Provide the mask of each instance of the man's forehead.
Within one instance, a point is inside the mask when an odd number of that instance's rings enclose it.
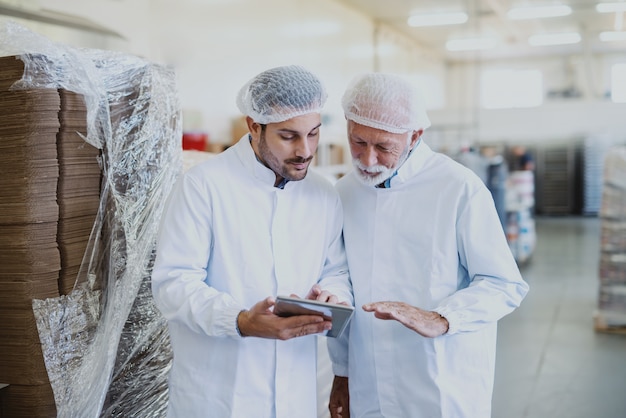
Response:
[[[406,138],[408,133],[402,133],[400,134],[392,133],[379,129],[359,124],[353,121],[349,121],[350,133],[353,136],[366,141],[379,144],[384,143],[392,143],[403,142]]]
[[[267,124],[277,131],[305,131],[312,130],[321,125],[321,118],[320,114],[316,113],[311,113],[292,118],[279,123]]]

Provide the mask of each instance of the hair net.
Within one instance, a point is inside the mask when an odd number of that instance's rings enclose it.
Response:
[[[403,133],[411,131],[423,130],[429,127],[430,123],[417,88],[407,80],[398,75],[375,73],[370,73],[356,77],[350,84],[342,97],[342,105],[346,118],[359,124],[394,133]]]
[[[303,67],[292,65],[269,69],[259,74],[243,86],[237,97],[237,105],[241,112],[250,117],[257,123],[264,124],[281,122],[298,116],[310,113],[320,113],[327,97],[326,92],[320,80],[314,75]]]

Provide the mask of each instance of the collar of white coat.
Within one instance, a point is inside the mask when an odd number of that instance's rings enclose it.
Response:
[[[397,171],[397,174],[391,178],[390,184],[389,188],[397,187],[414,177],[422,168],[430,156],[434,153],[430,147],[421,139],[420,139],[411,152],[406,160]],[[381,191],[386,189],[377,189]]]
[[[249,134],[246,134],[233,146],[239,158],[247,171],[253,176],[258,179],[263,183],[273,187],[276,180],[276,175],[273,170],[270,169],[263,164],[258,160],[250,143]]]

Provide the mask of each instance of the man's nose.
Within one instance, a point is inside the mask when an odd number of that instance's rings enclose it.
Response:
[[[313,146],[307,139],[308,138],[301,138],[297,140],[296,151],[296,155],[299,157],[304,158],[308,158],[313,155],[314,151],[314,147]]]
[[[371,167],[372,166],[377,165],[378,161],[377,160],[377,154],[374,148],[372,147],[366,147],[366,148],[362,153],[360,157],[360,160],[363,165],[367,167]]]

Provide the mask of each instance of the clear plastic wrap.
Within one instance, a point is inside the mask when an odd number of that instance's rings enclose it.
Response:
[[[182,170],[182,121],[173,71],[134,56],[108,51],[75,48],[55,43],[14,23],[7,23],[0,28],[0,56],[15,55],[24,62],[24,77],[11,86],[12,90],[45,88],[62,89],[83,95],[87,110],[87,133],[83,140],[101,150],[102,180],[99,209],[73,289],[68,295],[32,302],[49,379],[53,390],[58,417],[156,417],[164,415],[167,401],[167,374],[171,361],[171,350],[165,321],[153,305],[150,284],[158,226],[167,195]]]

